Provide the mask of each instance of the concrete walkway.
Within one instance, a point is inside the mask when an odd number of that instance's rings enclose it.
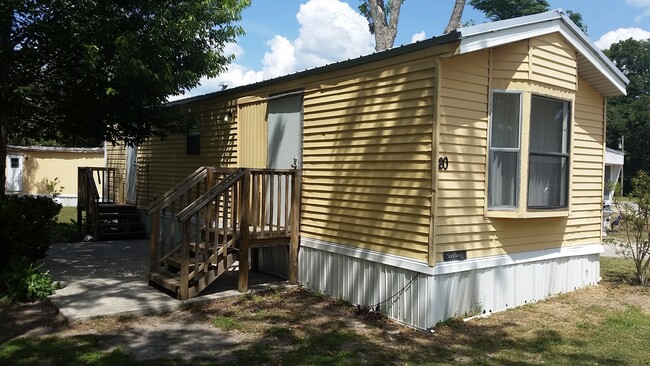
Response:
[[[57,307],[63,316],[70,320],[81,320],[99,316],[124,315],[139,315],[157,312],[175,311],[181,304],[203,302],[219,297],[240,295],[237,289],[238,271],[232,271],[223,275],[204,291],[201,296],[184,301],[179,301],[148,285],[147,277],[148,263],[148,240],[134,240],[132,241],[118,241],[54,244],[50,248],[43,268],[49,271],[55,281],[61,281],[64,288],[57,290],[55,294],[49,297],[52,304]],[[287,282],[277,277],[258,273],[250,273],[249,284],[251,291],[258,291],[277,286],[287,286]]]

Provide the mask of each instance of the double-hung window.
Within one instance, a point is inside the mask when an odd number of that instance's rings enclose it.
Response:
[[[538,211],[560,210],[568,208],[569,194],[569,183],[571,107],[570,102],[531,94],[527,92],[505,91],[492,91],[489,139],[487,205],[488,211],[518,211],[521,215],[525,210]],[[523,135],[528,135],[527,144],[521,144]]]
[[[520,135],[521,127],[521,116],[522,94],[517,92],[499,92],[495,91],[492,95],[492,114],[490,136],[488,194],[488,207],[494,209],[516,209],[518,205],[519,195]]]
[[[568,207],[569,155],[570,138],[569,129],[569,102],[532,95],[531,100],[530,133],[528,192],[528,209],[543,209],[564,208]]]

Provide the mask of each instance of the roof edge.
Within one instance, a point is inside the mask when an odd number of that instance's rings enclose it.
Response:
[[[352,59],[337,62],[274,78],[221,91],[214,92],[178,100],[166,103],[170,106],[186,104],[199,101],[217,96],[222,97],[240,93],[251,90],[274,85],[289,81],[337,70],[381,60],[396,56],[414,52],[431,47],[460,41],[461,35],[457,30],[448,34],[435,37],[409,44],[393,48],[389,50],[378,52]]]
[[[487,23],[459,29],[461,40],[460,53],[466,53],[494,47],[519,40],[556,32],[560,33],[611,82],[622,95],[626,95],[626,87],[630,81],[614,64],[568,17],[561,8],[546,12],[522,17]],[[501,36],[495,37],[495,32],[502,32]]]
[[[103,153],[104,149],[103,147],[61,147],[39,146],[28,146],[12,145],[8,145],[7,148],[8,154],[10,151],[23,152],[51,152],[74,153]]]

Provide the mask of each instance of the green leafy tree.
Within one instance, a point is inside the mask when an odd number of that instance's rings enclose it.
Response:
[[[641,170],[650,171],[650,122],[650,40],[635,40],[630,38],[612,45],[605,53],[628,78],[630,82],[627,88],[627,95],[609,98],[607,112],[607,145],[613,148],[618,148],[621,138],[625,137],[625,163],[626,177],[631,177]],[[629,192],[631,188],[631,180],[626,178],[624,192]]]
[[[165,105],[168,96],[178,94],[197,85],[202,76],[215,76],[224,70],[233,57],[224,53],[224,46],[243,33],[243,29],[235,23],[241,19],[241,12],[251,0],[105,0],[50,0],[32,1],[0,0],[0,163],[1,182],[5,181],[6,148],[10,135],[41,139],[54,139],[64,137],[69,141],[100,141],[138,143],[151,136],[163,136],[183,128],[183,117],[174,109]],[[5,193],[2,183],[0,194]]]
[[[502,20],[545,12],[550,10],[550,4],[545,0],[470,0],[470,5],[476,9],[484,13],[490,20],[495,21]],[[583,32],[587,33],[587,28],[583,23],[582,14],[570,10],[566,10],[567,15]]]

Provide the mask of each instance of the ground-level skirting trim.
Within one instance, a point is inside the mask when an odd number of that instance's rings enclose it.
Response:
[[[380,304],[381,312],[398,321],[422,329],[430,328],[440,321],[456,316],[464,317],[481,313],[490,313],[541,300],[549,296],[596,284],[600,277],[600,254],[603,250],[601,244],[585,245],[557,250],[544,250],[456,262],[452,266],[444,262],[432,268],[412,260],[361,250],[356,250],[340,245],[302,238],[299,256],[299,281],[307,288],[346,300],[355,305],[369,306]]]

